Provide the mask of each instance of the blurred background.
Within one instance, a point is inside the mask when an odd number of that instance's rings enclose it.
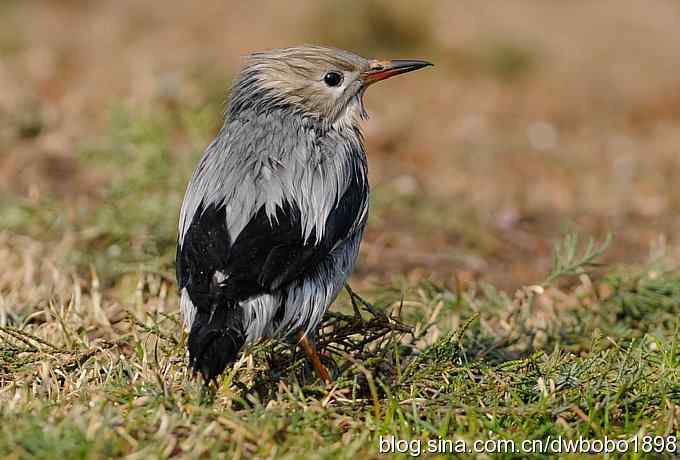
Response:
[[[671,0],[426,2],[390,1],[229,2],[225,1],[51,0],[36,1],[0,0],[0,257],[5,262],[0,285],[28,283],[35,272],[49,282],[51,270],[73,270],[77,275],[93,267],[106,287],[132,283],[125,274],[148,270],[172,278],[178,208],[190,174],[200,154],[221,124],[221,112],[230,82],[248,52],[303,43],[323,44],[348,49],[369,58],[421,58],[435,62],[435,67],[372,87],[365,100],[371,117],[364,125],[372,186],[372,213],[354,282],[356,287],[429,278],[445,283],[489,282],[509,290],[542,279],[550,266],[552,246],[567,230],[599,237],[612,230],[617,236],[608,256],[611,262],[637,264],[660,252],[680,257],[680,3]],[[19,280],[11,267],[23,266]]]

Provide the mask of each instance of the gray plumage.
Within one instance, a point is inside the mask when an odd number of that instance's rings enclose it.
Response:
[[[427,65],[422,61],[370,61],[348,52],[324,47],[306,46],[253,54],[232,87],[223,126],[205,152],[191,178],[182,204],[179,225],[177,265],[182,317],[189,332],[190,364],[210,380],[220,373],[244,345],[268,336],[283,336],[295,332],[313,333],[354,268],[368,212],[368,186],[366,158],[358,122],[366,116],[362,98],[365,88],[374,81]]]

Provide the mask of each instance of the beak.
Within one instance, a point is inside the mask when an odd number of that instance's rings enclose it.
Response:
[[[364,82],[364,85],[367,86],[378,81],[386,79],[393,76],[409,72],[434,65],[428,61],[420,60],[371,60],[369,63],[369,69],[361,74],[361,77]]]

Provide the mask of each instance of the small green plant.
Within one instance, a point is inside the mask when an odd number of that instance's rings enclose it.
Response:
[[[577,234],[569,233],[559,242],[555,244],[553,255],[553,261],[551,270],[545,282],[546,286],[552,284],[560,278],[574,276],[578,275],[599,266],[599,260],[610,245],[613,239],[613,234],[609,233],[601,244],[597,244],[593,238],[589,238],[585,248],[579,253],[579,239]]]

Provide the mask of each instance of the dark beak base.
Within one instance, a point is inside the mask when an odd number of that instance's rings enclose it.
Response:
[[[427,61],[421,60],[393,60],[381,61],[375,60],[370,62],[370,69],[361,75],[365,85],[369,85],[378,81],[386,79],[393,76],[417,70],[428,66],[432,66],[433,64]]]

